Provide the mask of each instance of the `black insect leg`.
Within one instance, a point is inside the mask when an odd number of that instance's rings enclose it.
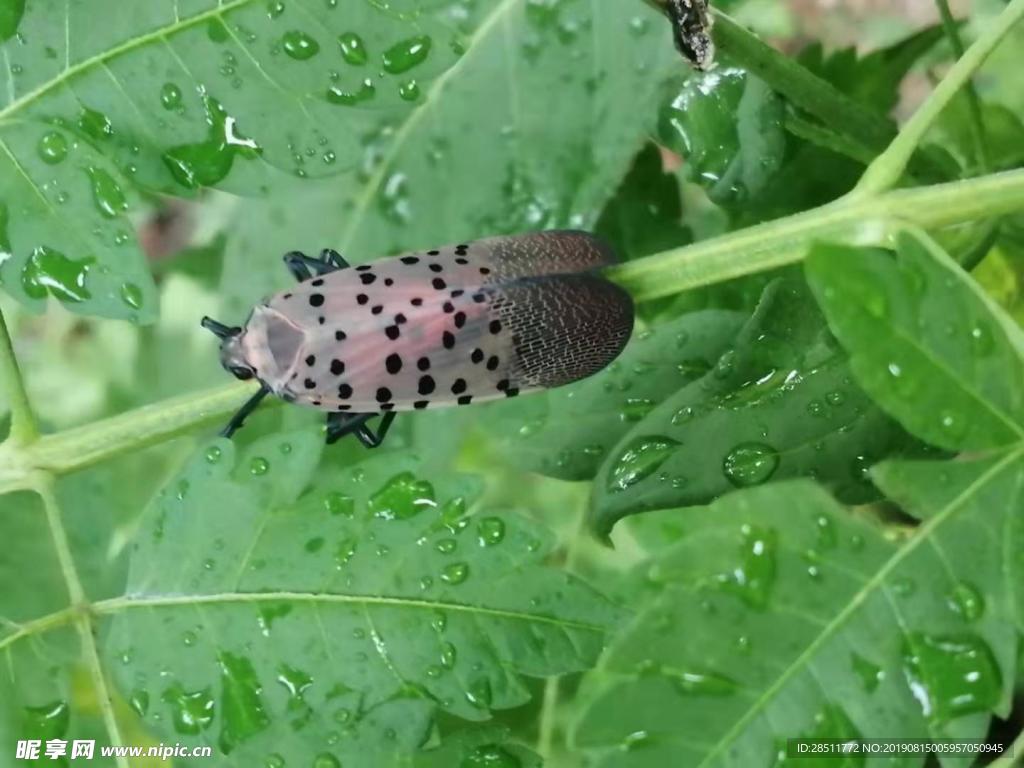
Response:
[[[354,433],[363,445],[370,448],[379,447],[395,417],[395,412],[388,412],[384,416],[375,434],[366,423],[379,414],[373,413],[345,414],[341,413],[332,413],[327,416],[327,444],[332,444],[344,436]]]
[[[318,258],[310,257],[299,251],[288,252],[284,257],[284,261],[289,271],[297,281],[301,282],[309,279],[315,275],[320,276],[349,266],[342,256],[332,249],[324,249]]]
[[[365,423],[360,426],[356,433],[359,440],[368,448],[375,448],[381,445],[396,415],[392,410],[383,415],[382,419],[376,433],[373,432]]]
[[[258,406],[261,401],[270,391],[266,386],[262,386],[236,413],[220,433],[220,435],[229,439],[237,430],[243,426],[245,420]]]

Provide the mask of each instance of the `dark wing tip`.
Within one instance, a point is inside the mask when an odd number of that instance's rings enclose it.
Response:
[[[617,255],[611,246],[603,240],[588,232],[575,230],[547,230],[538,232],[506,237],[498,237],[485,241],[490,248],[498,280],[589,272],[618,262]]]

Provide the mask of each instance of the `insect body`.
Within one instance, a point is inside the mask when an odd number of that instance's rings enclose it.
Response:
[[[286,265],[301,283],[258,304],[243,327],[230,328],[205,317],[203,325],[221,337],[221,364],[239,378],[258,378],[263,387],[223,430],[231,435],[267,393],[328,412],[328,443],[354,431],[366,445],[378,445],[397,411],[467,404],[568,384],[599,371],[618,355],[631,334],[634,310],[628,293],[594,273],[615,260],[609,246],[584,232],[552,231],[510,237],[498,237],[386,259],[352,268],[329,249],[317,260],[296,252],[285,256]],[[370,431],[366,421],[379,414],[385,414],[376,434]]]
[[[672,25],[675,44],[680,53],[696,68],[703,71],[710,69],[713,64],[715,51],[713,42],[710,34],[714,18],[709,12],[708,0],[646,0],[652,5],[662,11],[669,19]]]

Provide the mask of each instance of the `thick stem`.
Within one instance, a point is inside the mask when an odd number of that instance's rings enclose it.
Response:
[[[1,310],[0,312],[0,385],[8,399],[11,412],[11,423],[9,439],[14,443],[21,445],[32,442],[38,437],[38,428],[29,403],[23,380],[13,349],[13,344]]]
[[[856,195],[865,196],[892,188],[899,182],[914,152],[920,145],[925,135],[946,107],[965,85],[1012,28],[1024,17],[1024,0],[1011,0],[992,28],[980,37],[954,65],[885,151],[869,167],[861,179],[855,191]]]
[[[844,198],[823,207],[617,266],[608,270],[608,276],[629,290],[636,301],[656,299],[698,287],[784,266],[801,260],[812,241],[833,238],[863,242],[878,242],[880,226],[895,221],[915,224],[925,229],[933,229],[1024,210],[1024,169],[969,180],[887,193],[867,198]]]

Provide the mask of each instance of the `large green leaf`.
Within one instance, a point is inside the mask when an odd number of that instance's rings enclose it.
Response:
[[[588,668],[601,648],[604,629],[619,613],[581,581],[541,565],[551,543],[527,520],[514,514],[466,513],[477,485],[469,479],[439,476],[428,482],[411,474],[416,458],[393,453],[345,470],[316,473],[321,437],[304,431],[260,439],[236,459],[231,442],[217,440],[157,498],[136,538],[125,597],[99,603],[99,612],[112,615],[102,635],[103,656],[119,688],[148,726],[166,740],[214,745],[226,764],[258,764],[276,754],[290,764],[303,764],[325,752],[347,764],[411,752],[427,740],[436,709],[467,720],[486,720],[492,711],[521,705],[530,698],[522,676],[544,676]]]
[[[1016,674],[1016,634],[1012,591],[1024,576],[1019,558],[997,545],[1022,509],[1024,464],[1018,451],[968,462],[901,464],[883,468],[876,476],[882,487],[910,503],[907,509],[925,521],[907,538],[843,510],[820,489],[802,480],[738,492],[704,509],[681,511],[685,531],[681,542],[646,566],[649,578],[664,584],[661,594],[647,601],[632,624],[619,635],[588,682],[588,704],[575,729],[575,744],[598,751],[600,766],[701,766],[770,765],[784,755],[787,739],[800,736],[820,738],[984,738],[991,713],[1006,716]],[[893,757],[892,765],[920,766],[924,756]],[[972,757],[942,756],[943,766],[967,766]]]
[[[844,352],[836,348],[805,286],[796,280],[774,282],[766,291],[758,309],[708,373],[665,400],[623,436],[607,455],[593,487],[592,524],[604,535],[622,516],[652,509],[703,504],[735,488],[761,484],[769,480],[810,475],[820,478],[846,500],[863,501],[874,495],[865,473],[872,463],[907,444],[904,433],[874,405],[852,381]]]
[[[498,423],[497,433],[503,438],[502,453],[519,466],[564,480],[588,480],[597,473],[608,452],[633,425],[642,420],[667,397],[706,375],[711,370],[742,324],[743,314],[721,310],[707,310],[688,314],[636,334],[620,358],[603,371],[581,382],[535,397],[503,402],[490,406],[488,416]]]
[[[858,381],[874,399],[910,431],[929,443],[951,450],[978,450],[1021,443],[1024,431],[1024,332],[924,233],[906,232],[899,235],[897,255],[884,251],[825,245],[815,247],[806,264],[807,275],[833,330],[851,354],[851,367]]]
[[[310,249],[333,245],[371,255],[405,244],[398,233],[412,220],[426,223],[416,238],[433,235],[450,239],[585,219],[623,173],[644,132],[641,116],[649,112],[665,66],[676,63],[666,29],[647,23],[654,12],[616,7],[600,14],[578,0],[544,4],[494,0],[465,5],[445,0],[377,2],[158,0],[127,14],[112,0],[81,5],[29,4],[14,36],[2,48],[11,75],[0,99],[0,247],[6,257],[1,274],[6,290],[23,301],[37,305],[49,292],[81,312],[147,320],[155,310],[155,294],[127,220],[141,208],[136,188],[186,195],[205,185],[281,199],[291,177],[339,175],[318,231],[291,228],[286,238],[319,236]],[[276,244],[259,242],[256,254]],[[639,12],[643,24],[628,25]]]

